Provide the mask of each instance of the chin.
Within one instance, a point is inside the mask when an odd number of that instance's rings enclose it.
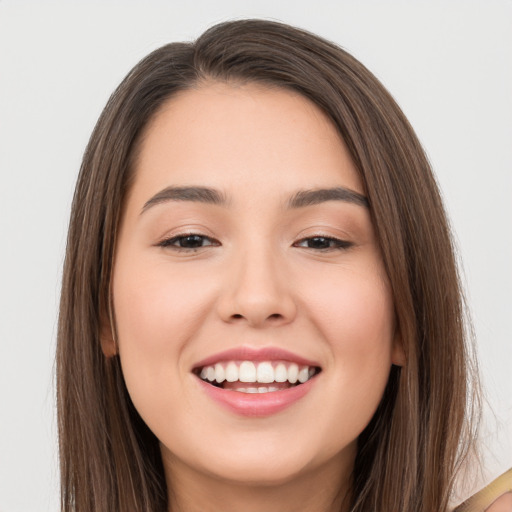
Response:
[[[251,486],[262,487],[280,486],[295,480],[302,474],[308,471],[310,464],[304,461],[290,459],[272,460],[254,455],[251,459],[248,454],[240,455],[240,459],[236,460],[225,461],[225,463],[205,466],[204,471],[217,478],[234,484]]]
[[[301,435],[288,444],[284,438],[272,439],[257,431],[255,438],[248,442],[247,437],[230,439],[230,442],[218,444],[214,447],[204,446],[194,453],[184,453],[181,459],[179,453],[171,453],[162,446],[163,455],[171,458],[174,469],[187,467],[192,473],[221,481],[227,484],[254,487],[277,487],[298,481],[307,474],[321,472],[325,469],[337,467],[337,472],[352,465],[356,450],[356,442],[352,443],[338,451],[331,446],[328,450],[323,449],[313,440],[307,441],[307,436]],[[294,437],[287,436],[289,441]]]

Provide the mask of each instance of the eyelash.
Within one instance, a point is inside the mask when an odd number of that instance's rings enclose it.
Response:
[[[294,247],[301,247],[315,250],[323,252],[333,251],[338,250],[344,250],[348,249],[353,246],[353,243],[348,241],[339,239],[334,237],[319,235],[308,237],[302,239],[298,241],[293,244]],[[305,247],[299,244],[314,241],[321,243],[326,243],[330,245],[326,247]]]
[[[202,248],[212,246],[218,246],[221,244],[219,242],[205,235],[200,234],[196,233],[188,233],[184,234],[180,234],[167,239],[162,240],[158,245],[158,246],[166,248],[171,248],[178,251],[196,251]],[[194,239],[200,242],[206,240],[210,242],[207,246],[203,245],[191,247],[184,247],[177,244],[182,242],[187,239]]]
[[[205,247],[213,247],[221,245],[218,241],[208,236],[197,233],[186,233],[177,235],[161,241],[157,245],[164,248],[171,248],[178,251],[196,251]],[[328,236],[316,235],[317,236],[306,237],[294,243],[292,246],[315,250],[321,252],[326,252],[338,250],[346,250],[353,246],[352,242],[347,241]],[[202,245],[187,247],[177,244],[181,244],[187,239],[193,243],[200,243],[206,241],[210,242],[206,245]],[[319,244],[329,244],[325,247],[315,247],[300,245],[306,243],[311,243],[311,242]]]

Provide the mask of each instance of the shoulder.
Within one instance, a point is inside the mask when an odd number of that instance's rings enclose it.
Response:
[[[511,468],[476,494],[457,507],[453,512],[512,512],[512,468]]]
[[[507,492],[499,497],[499,498],[492,503],[490,507],[486,509],[486,512],[512,512],[512,492]]]

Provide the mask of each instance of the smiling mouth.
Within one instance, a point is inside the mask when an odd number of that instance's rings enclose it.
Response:
[[[255,362],[247,360],[241,361],[223,361],[193,369],[194,374],[203,381],[215,387],[242,393],[269,393],[284,390],[298,386],[307,382],[320,372],[320,368],[316,366],[300,365],[296,363],[285,361],[267,361]]]

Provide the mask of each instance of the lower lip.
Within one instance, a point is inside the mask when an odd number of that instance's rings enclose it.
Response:
[[[305,383],[283,390],[264,393],[246,393],[223,389],[209,384],[198,378],[198,381],[201,387],[208,396],[223,406],[236,413],[243,416],[258,417],[262,417],[275,414],[287,408],[305,396],[311,389],[317,379],[313,377]]]

